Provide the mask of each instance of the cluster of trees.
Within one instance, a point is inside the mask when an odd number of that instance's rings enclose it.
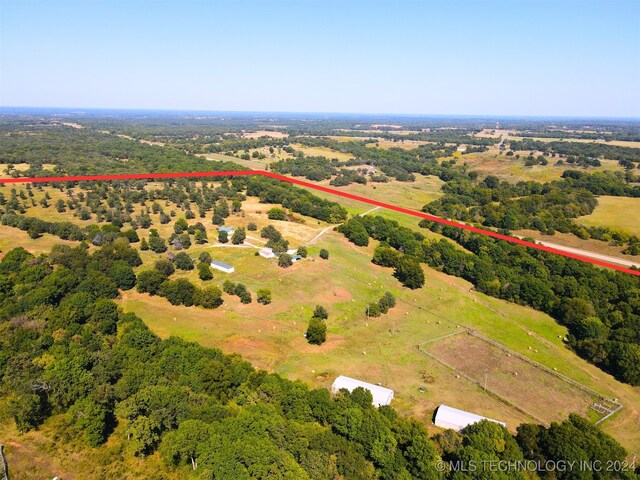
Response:
[[[148,293],[151,295],[157,295],[165,297],[172,305],[196,306],[200,306],[207,309],[214,309],[223,304],[222,293],[217,286],[210,286],[203,288],[199,288],[188,280],[183,278],[170,281],[169,276],[173,273],[174,269],[172,262],[163,260],[156,262],[154,268],[140,272],[137,277],[136,288],[141,293]]]
[[[235,283],[228,280],[225,280],[223,284],[223,291],[229,295],[234,295],[239,297],[240,301],[244,304],[248,304],[252,302],[252,298],[250,293],[247,289],[245,285],[240,283]],[[270,298],[270,294],[267,290],[269,298]]]
[[[550,154],[554,153],[565,156],[584,157],[595,159],[602,158],[617,160],[622,164],[634,168],[634,163],[640,162],[640,149],[607,144],[595,142],[581,142],[559,141],[544,142],[528,138],[519,141],[515,140],[510,142],[510,148],[515,151],[520,150],[539,151]]]
[[[459,220],[477,222],[490,227],[495,227],[507,230],[532,229],[548,234],[553,234],[557,231],[564,233],[572,233],[583,239],[590,238],[630,245],[627,251],[631,252],[637,249],[634,245],[640,244],[640,238],[610,228],[594,227],[586,227],[573,222],[574,218],[592,213],[597,204],[596,195],[640,195],[640,187],[633,185],[620,173],[606,172],[598,172],[591,174],[574,170],[568,170],[564,172],[562,180],[546,183],[520,181],[516,184],[502,181],[491,174],[481,181],[475,183],[468,179],[452,180],[443,186],[444,196],[426,205],[422,211],[436,215]]]
[[[367,317],[378,317],[383,314],[386,314],[392,308],[396,306],[396,300],[391,292],[386,292],[378,301],[370,304],[366,308],[365,313]]]
[[[305,335],[308,343],[315,345],[322,345],[326,340],[326,329],[327,329],[325,321],[328,320],[328,313],[326,309],[319,305],[316,306],[309,322],[307,330]]]
[[[469,253],[456,248],[447,240],[423,242],[421,260],[433,267],[441,269],[446,273],[464,278],[472,283],[479,291],[548,313],[569,329],[569,345],[582,357],[609,372],[621,381],[640,386],[640,283],[640,278],[624,273],[601,269],[587,263],[501,241],[424,220],[420,225],[440,233],[464,247]]]
[[[381,242],[374,252],[373,262],[381,266],[394,268],[394,276],[405,286],[412,289],[423,287],[425,280],[424,272],[420,264],[424,236],[420,233],[399,225],[396,221],[385,219],[379,216],[368,216],[362,217],[356,216],[337,228],[342,233],[351,241],[357,245],[362,246],[368,245],[369,237]]]
[[[272,225],[268,225],[261,230],[260,233],[261,238],[267,239],[266,247],[272,249],[274,253],[281,254],[287,251],[289,246],[289,242],[283,238],[281,233]]]
[[[303,189],[299,188],[287,183],[264,177],[252,177],[247,180],[247,195],[258,197],[262,203],[276,203],[296,213],[314,218],[330,223],[339,223],[345,220],[347,216],[347,212],[345,208],[335,202],[325,200],[318,197]]]

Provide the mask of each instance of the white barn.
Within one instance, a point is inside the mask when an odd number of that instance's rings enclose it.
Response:
[[[351,393],[356,387],[361,387],[370,391],[373,397],[373,405],[377,407],[384,405],[389,405],[392,400],[395,392],[391,389],[372,384],[345,376],[338,376],[332,384],[331,391],[335,393],[342,389],[346,389]]]
[[[264,247],[266,248],[261,248],[259,251],[259,255],[265,258],[274,258],[277,256],[273,253],[272,249],[268,248]]]
[[[440,405],[437,409],[435,416],[434,423],[437,426],[448,429],[459,431],[467,426],[478,422],[482,420],[486,420],[497,423],[505,427],[506,427],[506,423],[454,408],[444,405]]]
[[[219,270],[226,273],[233,273],[235,270],[233,266],[217,261],[212,261],[210,265],[213,269]]]

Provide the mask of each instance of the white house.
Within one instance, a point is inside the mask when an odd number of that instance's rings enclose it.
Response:
[[[333,383],[331,389],[332,393],[337,393],[342,389],[346,389],[351,393],[356,387],[361,387],[370,391],[373,397],[373,405],[377,407],[384,405],[389,405],[392,400],[394,395],[394,390],[348,377],[344,376],[338,376]]]
[[[482,420],[486,420],[497,423],[505,427],[506,427],[506,423],[454,408],[444,405],[440,405],[437,409],[434,420],[434,425],[444,428],[459,431],[467,426],[478,422]]]
[[[232,235],[234,233],[234,229],[232,227],[228,226],[222,226],[218,227],[218,232],[225,231],[228,235]]]
[[[212,261],[210,265],[213,269],[219,270],[226,273],[233,273],[235,270],[233,266],[217,261]]]
[[[274,258],[277,256],[273,253],[272,249],[268,248],[264,247],[266,248],[261,248],[259,251],[259,255],[267,259]]]

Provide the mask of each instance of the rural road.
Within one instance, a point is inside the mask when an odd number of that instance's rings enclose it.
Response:
[[[640,268],[640,262],[636,262],[606,255],[601,254],[586,250],[579,249],[542,241],[535,239],[536,243],[545,246],[571,253],[580,255],[591,258],[621,265],[628,267],[636,267]]]

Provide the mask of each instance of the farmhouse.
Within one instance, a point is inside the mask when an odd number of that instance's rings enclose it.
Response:
[[[218,227],[218,232],[222,232],[223,231],[227,233],[228,235],[232,235],[234,233],[234,229],[232,227],[228,226],[222,226]]]
[[[435,412],[434,425],[444,428],[460,431],[467,426],[478,422],[482,420],[488,420],[499,424],[506,427],[506,423],[480,416],[472,413],[457,409],[444,405],[440,405]]]
[[[268,248],[264,247],[266,248],[261,248],[259,251],[259,255],[267,259],[274,258],[277,256],[273,253],[272,249]]]
[[[372,384],[345,376],[338,376],[332,384],[331,391],[335,393],[342,389],[346,389],[351,393],[356,387],[361,387],[370,391],[373,397],[373,405],[377,407],[384,405],[389,405],[392,400],[395,392],[391,389]]]
[[[211,265],[212,268],[219,270],[226,273],[233,273],[235,270],[233,266],[217,261],[212,261],[210,265]]]

